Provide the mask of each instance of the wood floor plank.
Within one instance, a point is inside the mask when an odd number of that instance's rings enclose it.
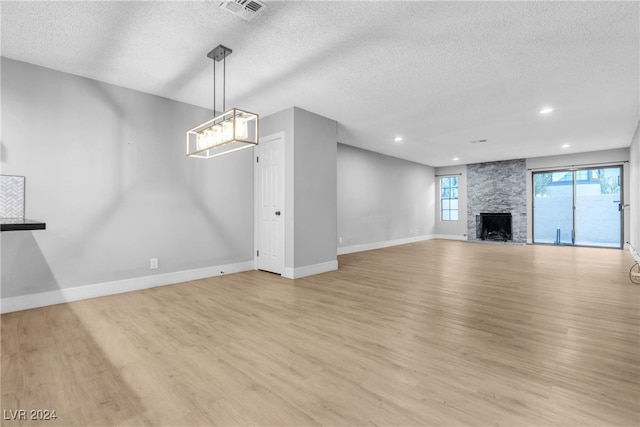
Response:
[[[1,420],[5,426],[56,425],[190,426],[309,425],[399,425],[430,426],[545,425],[640,426],[640,288],[627,280],[628,268],[634,262],[628,252],[608,249],[505,245],[434,240],[339,256],[340,270],[293,281],[268,273],[253,271],[2,315],[1,384],[1,410],[56,409],[58,418],[49,422],[30,420]]]

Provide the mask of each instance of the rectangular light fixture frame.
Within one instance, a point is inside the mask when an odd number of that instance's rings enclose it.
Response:
[[[259,114],[233,108],[187,131],[186,142],[186,156],[208,159],[258,145],[259,136]]]

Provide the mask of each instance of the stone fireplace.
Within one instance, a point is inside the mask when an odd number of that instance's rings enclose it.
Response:
[[[526,161],[522,159],[474,164],[467,165],[467,240],[472,241],[492,241],[511,244],[526,244],[527,223],[526,202]]]

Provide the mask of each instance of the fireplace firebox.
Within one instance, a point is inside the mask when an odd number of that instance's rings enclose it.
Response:
[[[504,241],[504,242],[512,240],[512,217],[511,213],[481,213],[476,216],[476,238],[481,240]]]

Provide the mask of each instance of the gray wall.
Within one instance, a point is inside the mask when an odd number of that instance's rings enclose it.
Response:
[[[342,144],[338,144],[338,196],[338,238],[342,237],[342,243],[338,243],[338,247],[344,247],[402,239],[420,235],[432,235],[434,231],[435,201],[434,197],[435,187],[434,169],[428,166],[403,160]]]
[[[626,163],[629,159],[629,148],[618,149],[601,151],[534,158],[527,159],[526,163],[527,171],[526,185],[527,185],[526,195],[527,207],[527,240],[530,244],[533,238],[532,229],[533,212],[532,203],[532,169],[537,171],[549,169],[550,170],[574,166],[587,165],[592,165],[600,163],[618,163],[623,164],[624,200],[628,202],[630,195],[630,187],[638,186],[637,181],[631,181],[630,174],[630,164]],[[628,208],[625,212],[623,228],[624,232],[623,237],[623,242],[627,242],[629,239],[630,217],[632,213]]]
[[[630,162],[630,177],[629,181],[630,185],[627,186],[629,190],[629,198],[627,199],[630,206],[627,212],[629,219],[629,241],[640,255],[640,121],[639,121],[632,139],[629,156]]]
[[[299,108],[294,108],[294,244],[295,248],[294,261],[295,268],[319,264],[337,260],[337,250],[335,238],[337,231],[337,122]]]
[[[436,236],[460,239],[465,239],[467,235],[467,180],[466,165],[453,166],[436,168],[435,194],[435,232]],[[459,194],[458,198],[459,214],[459,221],[442,221],[440,213],[441,206],[440,191],[440,183],[438,175],[456,175],[458,178]]]
[[[468,240],[476,240],[476,215],[483,213],[512,213],[512,227],[513,243],[526,243],[527,235],[526,164],[524,159],[473,164],[467,165],[467,228]]]
[[[245,261],[253,260],[253,166],[251,149],[210,160],[194,159],[185,157],[185,130],[212,116],[208,110],[28,64],[2,58],[2,174],[26,175],[26,216],[47,222],[46,231],[2,232],[2,297],[6,297]],[[159,257],[159,270],[149,270],[149,260]]]

